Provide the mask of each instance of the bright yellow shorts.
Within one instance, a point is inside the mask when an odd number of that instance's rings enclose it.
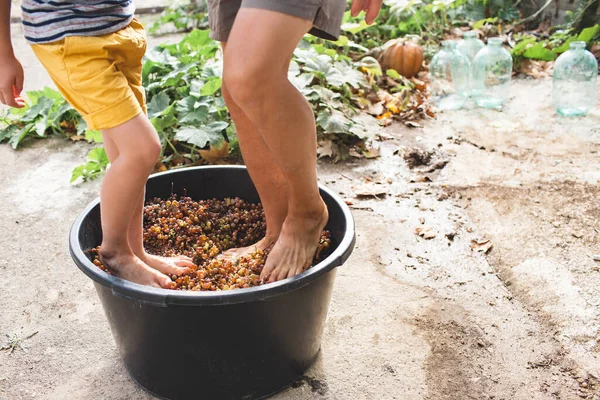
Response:
[[[135,18],[128,27],[113,33],[99,36],[69,36],[62,40],[53,43],[32,45],[33,51],[41,62],[64,97],[83,117],[90,129],[107,129],[115,127],[133,118],[142,112],[146,113],[145,94],[141,81],[142,61],[146,48],[146,35],[143,27]]]

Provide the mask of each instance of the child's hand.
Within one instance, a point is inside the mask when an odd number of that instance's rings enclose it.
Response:
[[[23,88],[24,74],[23,69],[21,64],[14,55],[0,57],[0,102],[11,107],[21,108],[25,106],[25,101],[20,95]]]

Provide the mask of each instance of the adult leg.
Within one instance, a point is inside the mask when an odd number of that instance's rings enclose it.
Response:
[[[287,214],[288,200],[288,186],[285,176],[275,161],[274,157],[264,141],[257,128],[240,107],[233,100],[228,89],[228,82],[225,78],[222,88],[222,92],[235,126],[243,158],[253,182],[257,189],[263,206],[267,227],[265,237],[255,244],[246,248],[233,249],[225,253],[225,257],[238,257],[250,253],[257,248],[264,249],[276,242]],[[226,42],[222,44],[224,51],[226,48]]]
[[[278,239],[269,256],[261,277],[271,282],[298,274],[310,266],[322,231],[328,219],[327,209],[319,194],[316,173],[316,129],[313,113],[305,98],[288,80],[287,73],[293,52],[302,37],[312,27],[312,22],[280,13],[262,9],[242,8],[237,15],[225,52],[224,79],[234,102],[240,107],[257,128],[279,167],[287,179],[289,190],[288,212]]]

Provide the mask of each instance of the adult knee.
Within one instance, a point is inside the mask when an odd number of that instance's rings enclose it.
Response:
[[[279,81],[278,71],[274,71],[273,68],[257,60],[253,60],[249,62],[230,57],[225,63],[224,68],[224,80],[228,93],[223,96],[229,96],[229,100],[233,102],[246,111],[251,111],[248,109],[263,102],[260,100],[265,98],[272,92],[274,85]]]

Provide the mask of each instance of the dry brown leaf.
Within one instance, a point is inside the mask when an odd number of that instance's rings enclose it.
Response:
[[[415,122],[411,121],[404,121],[405,125],[411,128],[423,128],[423,126]]]
[[[85,140],[85,137],[81,135],[72,135],[74,136],[70,136],[70,140],[74,141],[75,142]]]
[[[373,183],[366,183],[357,187],[353,187],[357,197],[376,197],[374,198],[386,196],[389,192],[389,188],[386,186]]]
[[[369,105],[367,109],[367,113],[373,115],[377,116],[383,114],[385,111],[384,106],[384,102],[383,101],[379,101],[379,102]]]
[[[165,165],[161,162],[160,161],[155,164],[154,169],[155,172],[162,172],[167,171],[167,169]]]
[[[493,245],[490,239],[484,238],[480,238],[482,239],[475,239],[471,241],[471,249],[474,251],[480,252],[484,254],[486,254],[492,249]]]
[[[372,141],[367,144],[367,148],[363,151],[363,154],[366,159],[372,159],[380,157],[380,144],[377,142]]]
[[[349,150],[349,154],[351,157],[360,158],[364,158],[364,155],[360,152],[354,148],[352,148]]]
[[[224,142],[222,148],[213,147],[212,144],[208,150],[198,150],[203,159],[208,162],[214,162],[223,158],[227,157],[229,153],[229,146],[228,142]]]
[[[522,62],[517,70],[522,73],[537,79],[547,77],[552,75],[554,64],[554,62],[551,62],[527,59]]]
[[[326,139],[328,140],[320,140],[318,143],[317,152],[318,158],[329,157],[333,158],[335,152],[334,147],[335,145],[332,140]]]
[[[422,237],[427,240],[428,240],[432,239],[436,237],[436,233],[431,226],[424,225],[426,226],[420,226],[416,228],[415,229],[415,234]]]

